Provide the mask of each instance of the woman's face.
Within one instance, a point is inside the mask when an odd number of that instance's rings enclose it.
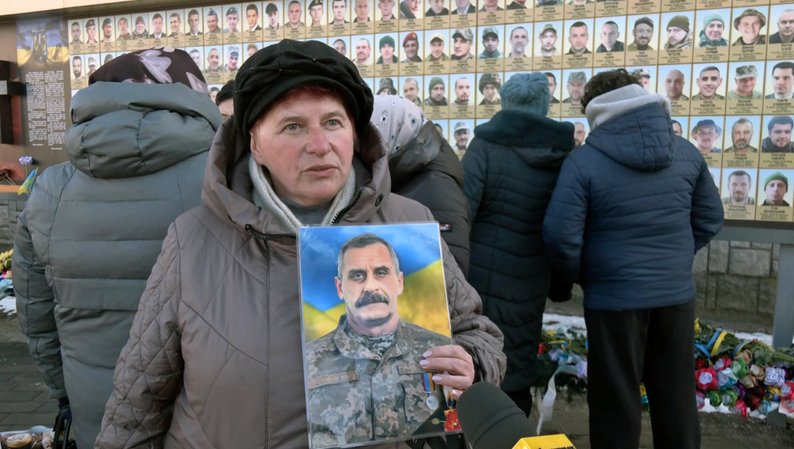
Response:
[[[258,119],[251,130],[251,150],[255,161],[269,170],[275,192],[280,196],[303,206],[315,206],[330,202],[343,187],[350,173],[354,149],[355,131],[353,123],[340,99],[335,95],[299,90],[287,94],[262,117]]]

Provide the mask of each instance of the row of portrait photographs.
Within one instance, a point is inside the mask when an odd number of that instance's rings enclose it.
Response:
[[[720,192],[725,213],[725,218],[730,219],[787,222],[792,222],[794,215],[794,199],[791,184],[794,180],[794,169],[769,169],[751,170],[741,167],[723,167],[722,169],[716,168],[710,168],[711,175]]]
[[[413,19],[404,21],[404,26],[396,26],[398,20],[383,22],[383,13],[368,18],[369,22],[360,21],[357,13],[371,11],[372,3],[377,1],[377,11],[398,10],[400,17],[423,16],[418,0],[404,0],[397,5],[394,0],[361,0],[355,3],[354,13],[348,10],[346,0],[333,1],[330,9],[321,0],[290,0],[285,18],[283,2],[264,2],[233,4],[199,8],[69,20],[71,53],[140,49],[158,45],[168,45],[174,47],[246,43],[272,40],[332,37],[374,33],[378,34],[446,30],[447,37],[459,30],[474,37],[485,51],[485,38],[495,39],[501,55],[514,58],[538,58],[535,64],[561,63],[570,66],[600,66],[615,63],[644,64],[692,62],[693,56],[703,62],[773,58],[785,59],[794,57],[790,43],[794,42],[794,6],[787,4],[729,8],[674,11],[661,13],[563,19],[547,21],[525,16],[522,22],[494,20],[487,14],[480,14],[478,20],[448,22],[441,26],[424,26]],[[506,48],[514,30],[521,27],[533,42],[526,42],[524,52]],[[388,27],[362,27],[353,25],[375,22],[392,24]],[[436,33],[426,33],[428,42],[418,39],[419,48],[428,46]],[[445,10],[444,0],[433,0],[429,13],[437,3]],[[454,42],[445,42],[448,51],[452,51]]]

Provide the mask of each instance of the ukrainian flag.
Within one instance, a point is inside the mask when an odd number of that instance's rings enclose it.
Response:
[[[451,336],[438,223],[409,223],[386,225],[343,226],[321,227],[301,227],[298,238],[304,330],[306,343],[335,329],[339,318],[345,311],[345,304],[337,295],[335,281],[338,254],[341,246],[351,238],[364,233],[372,233],[388,241],[395,250],[404,276],[404,291],[397,301],[400,318],[443,335]]]

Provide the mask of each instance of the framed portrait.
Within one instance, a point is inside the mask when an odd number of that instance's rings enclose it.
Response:
[[[443,388],[433,382],[433,374],[424,370],[419,363],[426,351],[434,347],[451,344],[451,333],[438,223],[407,223],[388,225],[301,227],[298,234],[299,269],[301,290],[305,385],[310,448],[351,447],[378,442],[395,441],[439,435],[445,433],[446,419],[456,420],[452,400],[448,400]]]

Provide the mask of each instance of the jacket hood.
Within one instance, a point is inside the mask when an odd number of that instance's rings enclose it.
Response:
[[[426,122],[419,130],[415,138],[409,142],[407,142],[400,146],[389,155],[389,165],[392,181],[392,185],[398,186],[408,181],[417,173],[423,170],[429,164],[439,156],[441,146],[446,143],[441,135],[436,131],[435,126],[432,122]]]
[[[574,125],[569,122],[560,122],[535,114],[517,110],[501,110],[495,114],[491,120],[475,128],[475,137],[493,143],[494,147],[517,153],[525,162],[534,167],[543,168],[556,168],[560,166],[567,155],[575,146],[574,135]]]
[[[650,103],[625,113],[611,118],[591,131],[580,151],[588,151],[590,146],[623,165],[639,170],[648,171],[656,171],[670,166],[672,162],[673,145],[675,136],[672,130],[671,119],[664,105],[657,103]]]
[[[70,161],[76,168],[90,176],[103,179],[137,177],[150,174],[171,166],[193,155],[207,151],[221,122],[220,112],[206,94],[199,93],[182,84],[143,84],[112,82],[97,82],[77,93],[72,100],[72,126],[65,135],[65,147]]]
[[[243,231],[249,228],[263,234],[292,234],[289,230],[273,215],[253,203],[252,197],[253,185],[248,166],[250,149],[234,126],[233,120],[227,119],[223,123],[215,136],[208,158],[202,193],[202,201],[213,213],[222,219],[229,220]],[[359,138],[353,160],[357,177],[361,178],[352,202],[345,209],[338,222],[368,222],[380,207],[383,198],[391,189],[387,156],[376,129],[370,125]]]

